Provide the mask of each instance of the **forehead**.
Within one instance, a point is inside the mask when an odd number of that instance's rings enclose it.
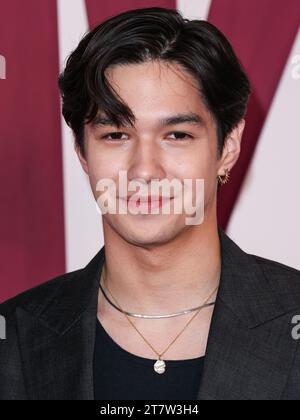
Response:
[[[153,117],[164,114],[189,112],[200,113],[204,119],[210,117],[209,113],[201,96],[199,84],[196,80],[177,63],[167,63],[160,61],[151,61],[138,64],[114,65],[106,70],[106,76],[109,82],[117,93],[129,106],[137,117],[143,118],[151,113]]]

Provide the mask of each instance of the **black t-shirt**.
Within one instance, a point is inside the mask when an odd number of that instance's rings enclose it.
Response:
[[[156,360],[149,359],[140,357],[128,352],[119,346],[109,335],[98,320],[97,324],[94,365],[94,382],[95,400],[196,400],[200,385],[204,361],[204,357],[185,360],[165,360],[166,364],[166,369],[165,373],[161,374],[156,373],[153,367]]]

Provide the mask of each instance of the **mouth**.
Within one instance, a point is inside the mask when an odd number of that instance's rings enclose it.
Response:
[[[143,210],[143,209],[148,211],[151,212],[151,210],[163,207],[166,203],[170,202],[175,198],[173,197],[153,196],[143,197],[139,197],[131,200],[132,196],[130,197],[123,197],[125,198],[119,197],[122,199],[126,201],[129,208],[133,208]]]
[[[149,203],[161,201],[171,200],[174,197],[163,197],[161,196],[157,197],[150,196],[146,197],[140,197],[136,200],[134,200],[138,203]],[[132,197],[127,197],[127,201],[128,203],[131,198]]]

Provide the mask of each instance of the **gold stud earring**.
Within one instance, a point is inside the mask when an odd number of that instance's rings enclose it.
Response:
[[[230,173],[229,169],[225,169],[225,175],[218,175],[218,181],[221,186],[225,185],[229,180],[230,178]]]

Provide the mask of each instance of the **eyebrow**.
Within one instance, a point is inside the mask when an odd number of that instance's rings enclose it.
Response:
[[[184,114],[177,114],[166,117],[158,120],[158,126],[163,127],[172,125],[176,125],[186,123],[197,126],[201,126],[201,127],[205,126],[204,118],[195,113],[186,113]],[[96,116],[92,122],[93,127],[113,126],[117,125],[109,117],[105,116]],[[128,125],[121,125],[121,127],[128,127]]]

